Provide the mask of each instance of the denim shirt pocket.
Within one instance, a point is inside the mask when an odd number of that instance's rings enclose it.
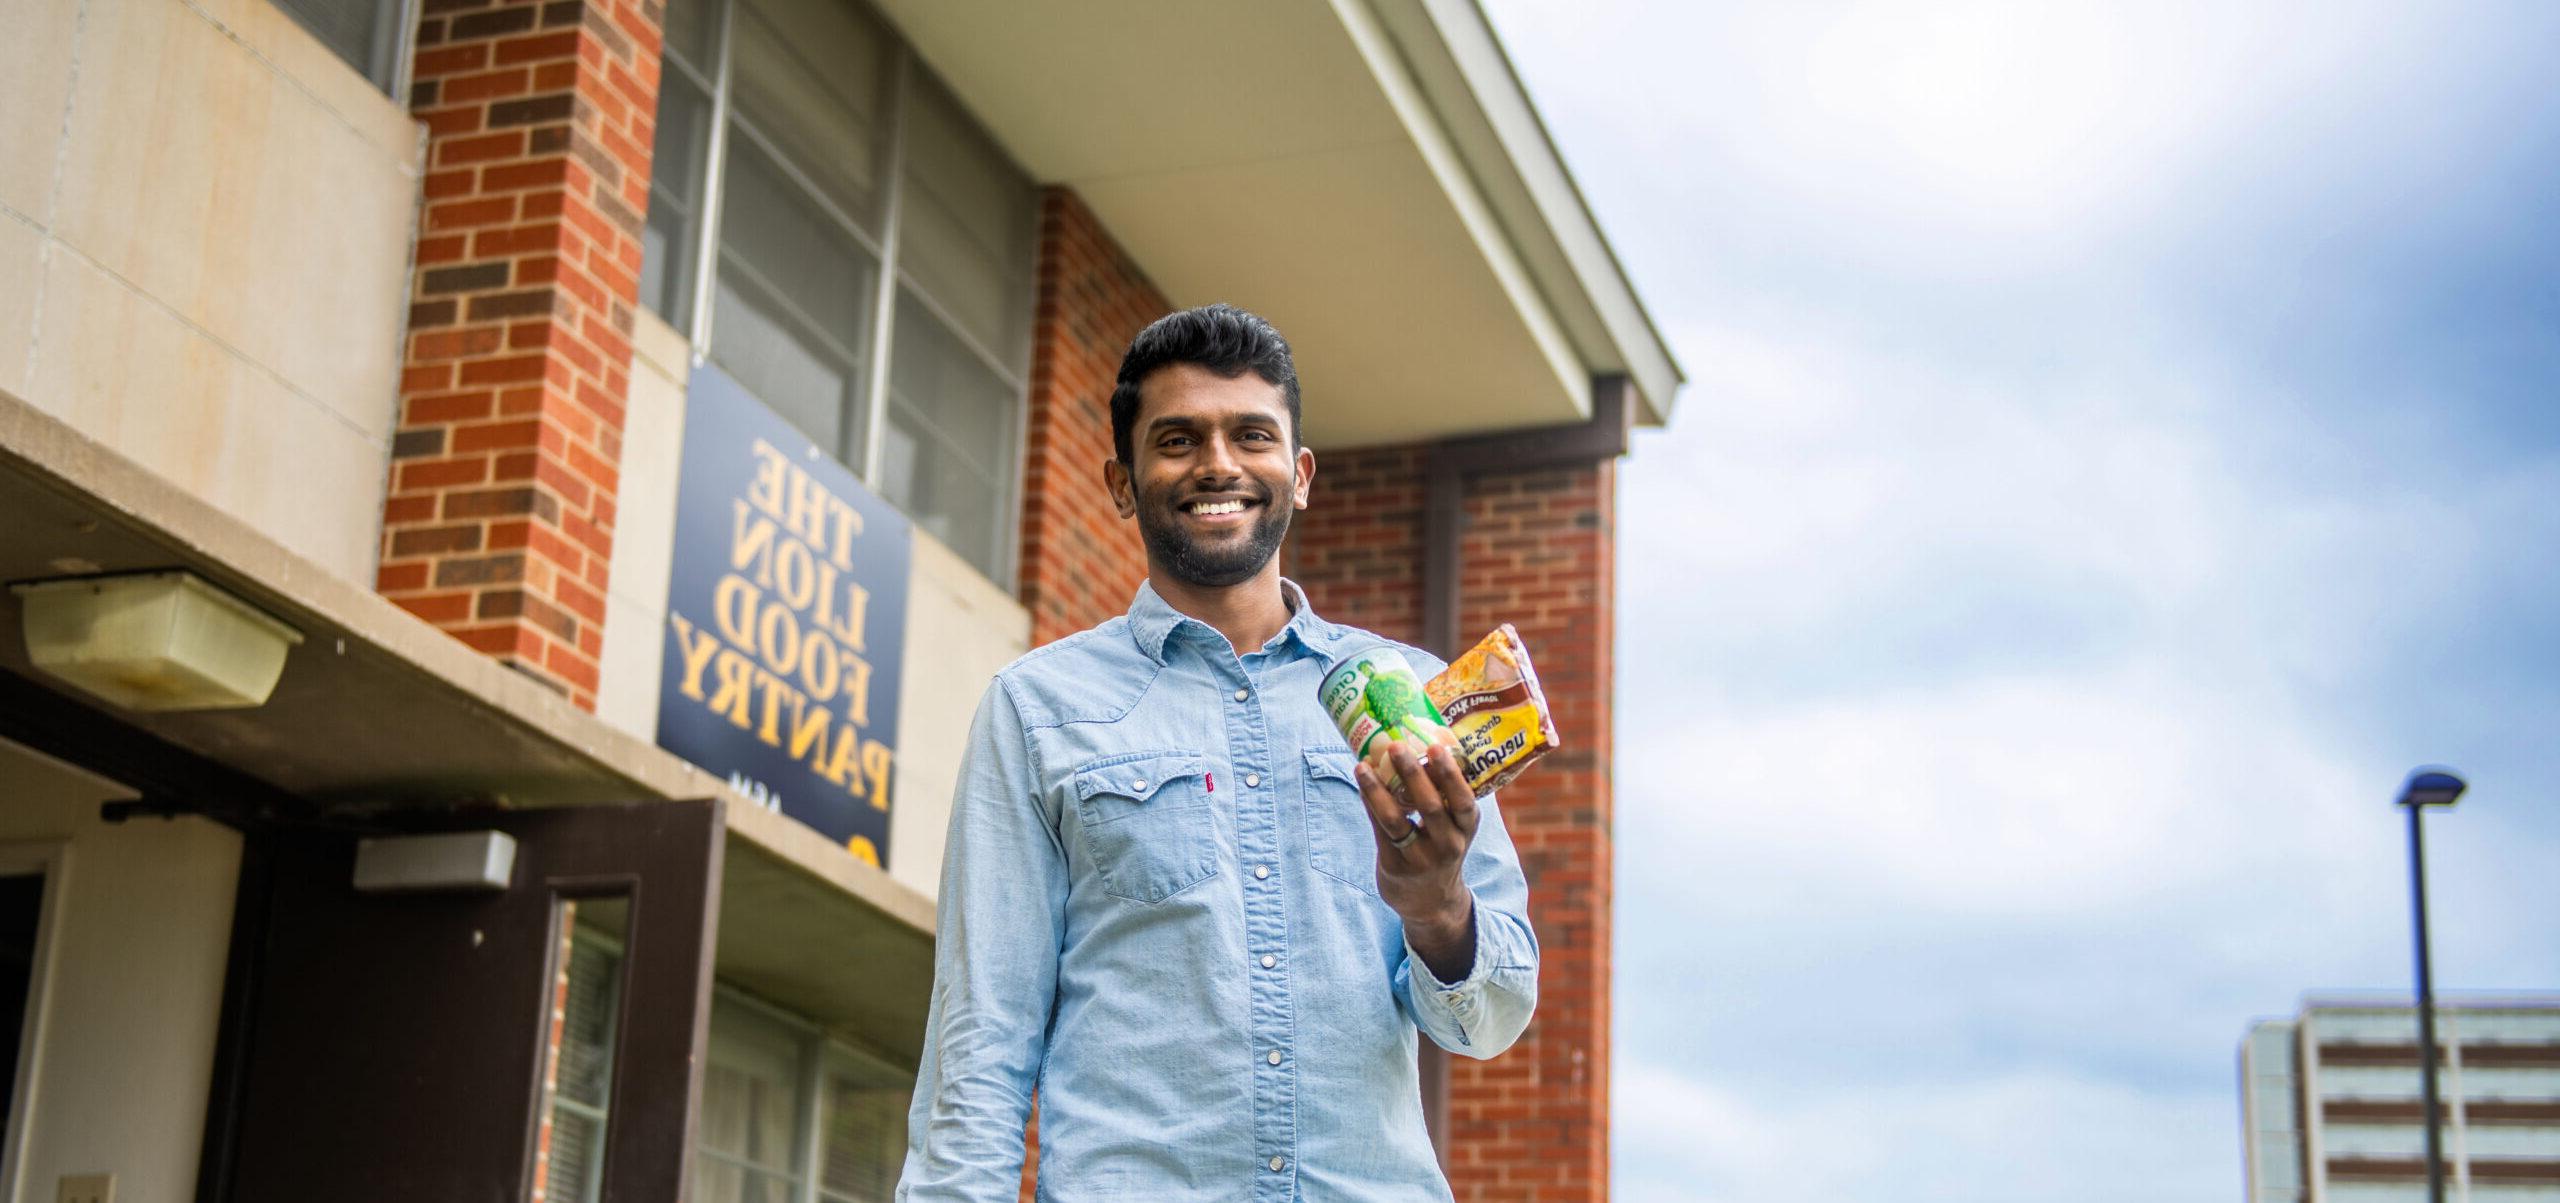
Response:
[[[1305,753],[1304,814],[1310,863],[1313,870],[1371,896],[1377,896],[1377,842],[1364,801],[1353,778],[1353,759],[1347,749],[1339,751],[1309,751]]]
[[[1113,897],[1144,903],[1160,902],[1209,878],[1217,872],[1217,823],[1203,788],[1207,770],[1204,756],[1188,752],[1121,753],[1085,764],[1074,773],[1075,808],[1105,890]]]

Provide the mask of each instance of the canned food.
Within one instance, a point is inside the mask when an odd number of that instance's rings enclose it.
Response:
[[[1415,670],[1396,647],[1381,645],[1347,655],[1328,670],[1319,688],[1320,701],[1354,753],[1391,787],[1401,783],[1386,754],[1397,741],[1414,742],[1417,757],[1431,744],[1455,747],[1458,743]]]

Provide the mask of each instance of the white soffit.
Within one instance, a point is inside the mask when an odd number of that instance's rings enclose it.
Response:
[[[1523,216],[1537,217],[1514,197],[1507,213],[1481,185],[1480,135],[1453,136],[1439,95],[1409,65],[1418,59],[1398,42],[1417,33],[1405,11],[1391,25],[1364,0],[1096,0],[1090,4],[1008,3],[1007,0],[883,0],[883,9],[1034,178],[1071,187],[1174,304],[1227,300],[1269,316],[1293,340],[1303,377],[1308,440],[1321,448],[1404,442],[1581,420],[1589,411],[1589,376],[1626,370],[1546,233],[1524,241],[1509,232]],[[1647,393],[1649,414],[1667,409],[1668,393]],[[1479,114],[1455,124],[1462,133],[1490,120]],[[1559,282],[1575,289],[1559,316]]]

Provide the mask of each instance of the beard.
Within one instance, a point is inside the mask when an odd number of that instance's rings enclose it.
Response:
[[[1262,570],[1276,554],[1288,530],[1292,508],[1274,503],[1269,489],[1261,490],[1256,502],[1259,514],[1242,538],[1217,545],[1205,545],[1185,529],[1170,489],[1143,496],[1137,515],[1142,537],[1153,559],[1176,579],[1195,587],[1224,588],[1246,581]]]

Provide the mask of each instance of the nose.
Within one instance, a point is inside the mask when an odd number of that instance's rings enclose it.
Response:
[[[1223,432],[1212,432],[1205,440],[1195,467],[1195,479],[1203,483],[1232,481],[1241,478],[1243,473],[1232,442]]]

